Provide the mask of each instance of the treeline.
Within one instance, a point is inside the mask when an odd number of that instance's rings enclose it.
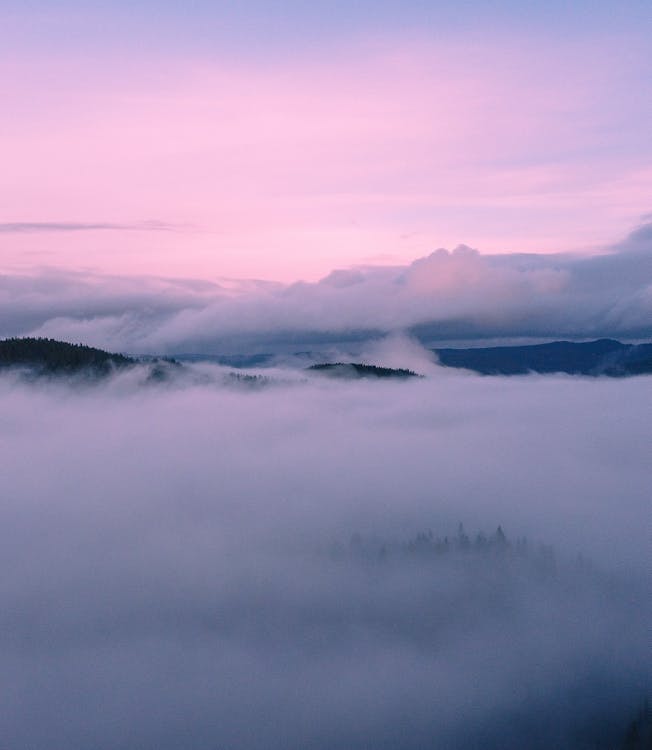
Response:
[[[396,378],[401,379],[419,377],[417,373],[411,370],[403,368],[393,368],[370,365],[362,363],[349,363],[338,362],[334,363],[326,363],[316,364],[306,368],[311,371],[336,377],[349,378]]]
[[[358,533],[353,534],[346,548],[341,545],[335,545],[335,549],[341,552],[347,551],[351,555],[362,559],[383,561],[391,558],[412,559],[433,559],[462,554],[536,558],[553,568],[555,559],[553,549],[550,545],[530,543],[525,537],[509,540],[500,524],[493,533],[478,532],[474,535],[468,534],[461,522],[455,535],[435,536],[431,529],[421,532],[406,540],[394,541],[374,536],[364,536]]]
[[[11,338],[0,341],[0,368],[19,367],[28,367],[40,373],[51,374],[68,374],[86,371],[96,374],[106,374],[117,368],[122,368],[136,364],[136,360],[126,356],[79,344],[63,342],[48,338],[28,338]]]

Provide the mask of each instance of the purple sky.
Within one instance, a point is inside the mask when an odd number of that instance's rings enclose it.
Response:
[[[205,278],[251,277],[286,281],[323,278],[332,268],[354,265],[407,263],[436,249],[466,243],[484,253],[594,251],[617,241],[652,211],[652,56],[649,50],[650,19],[641,3],[607,4],[579,4],[571,10],[534,11],[530,20],[511,3],[474,3],[457,13],[450,4],[379,3],[375,13],[316,5],[289,3],[272,19],[264,4],[252,3],[246,12],[200,2],[186,9],[172,3],[138,5],[65,2],[56,11],[44,3],[6,3],[1,11],[0,92],[3,104],[0,119],[0,270],[30,272],[42,266],[125,275],[150,275]]]

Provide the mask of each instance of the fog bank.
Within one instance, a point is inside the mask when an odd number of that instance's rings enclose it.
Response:
[[[556,377],[481,378],[432,370],[428,378],[410,382],[336,382],[287,374],[261,389],[222,384],[220,379],[143,387],[130,372],[95,387],[73,388],[61,383],[22,384],[10,375],[0,378],[0,453],[4,497],[0,509],[2,688],[4,699],[0,733],[8,747],[59,748],[351,748],[584,747],[582,737],[614,737],[651,684],[650,634],[650,422],[646,409],[650,377],[619,381]],[[546,574],[514,557],[404,557],[390,551],[425,530],[454,540],[460,520],[473,538],[479,529],[491,534],[500,523],[511,541],[526,535],[536,562],[540,540],[555,547],[554,565]],[[390,554],[384,562],[349,554],[349,539],[355,534],[387,543]]]

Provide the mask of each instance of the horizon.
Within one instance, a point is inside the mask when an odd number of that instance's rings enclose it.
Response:
[[[652,338],[652,222],[644,222],[599,253],[513,254],[483,254],[465,245],[449,251],[441,248],[405,264],[381,265],[370,264],[336,268],[314,282],[299,281],[286,284],[253,279],[212,281],[187,277],[115,275],[60,266],[10,271],[0,276],[0,336],[41,336],[81,342],[101,348],[135,354],[287,352],[377,339],[386,336],[409,336],[434,347],[460,342],[531,342],[612,338],[632,342]]]

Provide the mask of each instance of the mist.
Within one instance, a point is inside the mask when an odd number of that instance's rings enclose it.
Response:
[[[620,380],[550,376],[484,378],[436,367],[417,346],[406,341],[377,346],[377,361],[415,365],[426,377],[406,382],[335,381],[290,369],[270,369],[261,387],[228,381],[226,370],[208,365],[189,368],[195,377],[144,386],[137,367],[90,387],[49,380],[28,384],[10,373],[0,377],[0,455],[2,459],[0,630],[2,649],[0,736],[7,747],[52,748],[345,748],[551,748],[616,747],[625,724],[652,687],[650,451],[649,376]],[[424,533],[456,543],[460,521],[471,539],[503,527],[511,552],[416,554],[409,543]],[[527,536],[528,556],[515,555],[516,541]]]

